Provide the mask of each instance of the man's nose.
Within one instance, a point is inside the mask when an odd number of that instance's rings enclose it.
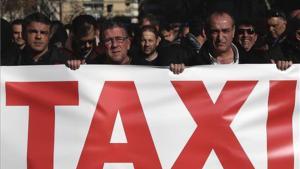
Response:
[[[111,42],[113,47],[116,47],[118,43],[116,39],[112,39]]]
[[[147,46],[149,46],[149,42],[146,41],[145,44],[145,46],[149,47]]]
[[[37,32],[36,37],[38,39],[40,39],[42,37],[41,32]]]
[[[222,31],[221,33],[220,31],[217,35],[217,39],[219,40],[222,39],[223,35]]]
[[[20,33],[22,32],[18,33],[18,38],[22,38],[22,33]]]

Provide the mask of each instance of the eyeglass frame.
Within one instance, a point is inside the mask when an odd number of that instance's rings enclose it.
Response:
[[[240,28],[238,29],[237,30],[237,34],[240,35],[246,32],[247,32],[248,35],[253,35],[257,32],[252,28],[243,29],[245,28]]]
[[[103,39],[103,44],[107,46],[108,46],[112,45],[113,41],[118,42],[116,43],[121,44],[125,42],[125,40],[126,40],[130,37],[126,36],[118,36],[114,37]]]

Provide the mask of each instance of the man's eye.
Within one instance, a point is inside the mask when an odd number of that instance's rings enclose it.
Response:
[[[41,34],[46,35],[48,35],[50,33],[46,31],[41,31]]]

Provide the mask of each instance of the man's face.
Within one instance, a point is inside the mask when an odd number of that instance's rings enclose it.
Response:
[[[104,32],[104,41],[105,51],[107,55],[112,61],[117,63],[122,64],[128,59],[128,57],[127,53],[130,47],[130,40],[129,40],[125,30],[123,28],[117,27],[113,27],[115,28],[106,29]]]
[[[286,30],[286,26],[287,22],[285,20],[280,17],[272,17],[267,20],[268,28],[269,32],[274,39],[276,39],[282,35],[282,33]]]
[[[38,22],[31,22],[26,28],[26,37],[28,46],[34,51],[37,52],[42,52],[48,48],[49,39],[50,25],[46,25],[46,24]]]
[[[257,39],[257,35],[253,27],[254,26],[248,25],[240,25],[237,30],[237,39],[239,44],[247,51],[248,51],[252,48],[255,43]]]
[[[211,17],[210,21],[210,25],[208,34],[209,36],[209,40],[211,41],[214,52],[221,53],[229,51],[231,48],[231,44],[234,37],[234,34],[235,30],[233,25],[233,21],[231,17],[225,14],[223,15],[216,15]]]
[[[80,56],[84,56],[85,55],[93,49],[96,45],[95,36],[96,38],[96,33],[94,28],[92,28],[85,36],[81,37],[76,40],[75,39],[75,43],[77,43],[77,45],[76,45],[79,49],[79,54]],[[78,49],[74,49],[77,50],[78,50]]]
[[[162,31],[161,32],[163,39],[167,40],[165,41],[173,42],[175,39],[175,34],[173,30],[168,30],[170,31],[164,30]]]
[[[141,39],[141,43],[140,41],[142,52],[148,56],[152,55],[156,50],[156,49],[159,44],[159,40],[155,35],[153,32],[149,31],[144,31],[142,34]]]
[[[23,46],[25,43],[25,41],[22,36],[22,25],[20,24],[16,24],[12,26],[13,37],[13,41],[19,46]]]

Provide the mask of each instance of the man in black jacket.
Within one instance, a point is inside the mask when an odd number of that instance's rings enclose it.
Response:
[[[228,12],[222,11],[214,11],[210,16],[207,21],[206,28],[207,42],[202,46],[200,51],[198,55],[194,55],[188,63],[192,63],[188,66],[199,65],[208,65],[213,64],[211,65],[226,64],[235,64],[248,63],[244,54],[239,51],[236,45],[232,43],[234,38],[235,30],[235,23],[233,18]],[[278,69],[282,70],[286,70],[291,65],[289,61],[282,61],[280,60],[276,62]],[[170,67],[171,71],[178,74],[182,72],[185,66],[181,64],[175,64]]]
[[[255,64],[262,63],[271,63],[269,58],[266,57],[266,51],[264,51],[262,47],[257,42],[259,39],[259,35],[257,32],[255,24],[253,20],[248,19],[244,19],[244,20],[239,21],[237,28],[235,37],[237,46],[239,51],[243,57],[240,63],[248,63],[246,64],[253,63],[257,63]]]
[[[21,56],[20,63],[17,64],[20,65],[46,65],[59,64],[63,64],[66,62],[66,58],[63,54],[59,52],[57,48],[50,46],[49,45],[49,41],[50,25],[51,23],[48,17],[47,17],[41,13],[33,13],[25,18],[24,21],[24,38],[26,42],[26,46],[25,47],[21,52]]]

